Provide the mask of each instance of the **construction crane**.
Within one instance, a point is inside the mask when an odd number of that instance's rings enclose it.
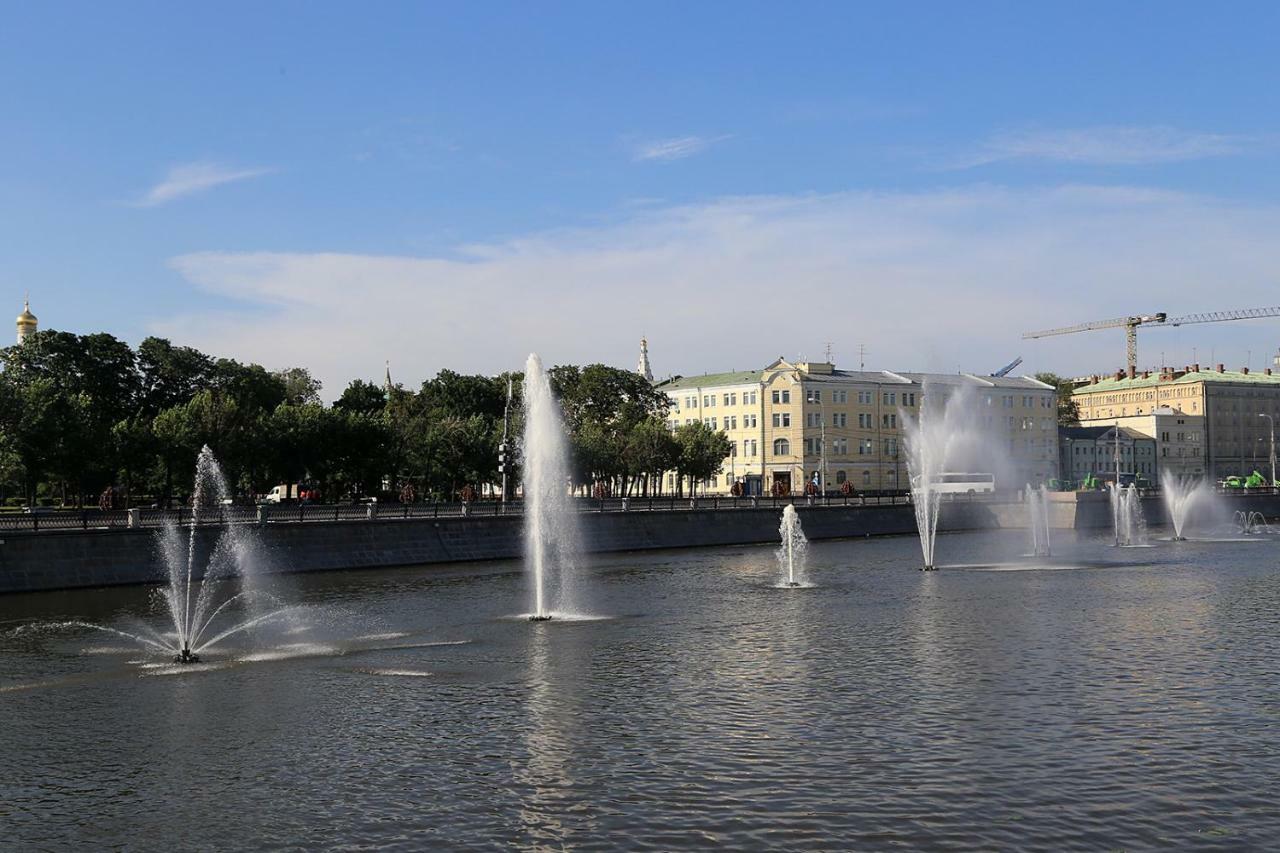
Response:
[[[993,378],[1005,377],[1013,370],[1023,362],[1021,355],[1013,361],[990,375]]]
[[[1178,317],[1170,317],[1164,312],[1147,315],[1138,315],[1085,323],[1067,327],[1024,333],[1022,339],[1032,339],[1111,328],[1125,328],[1127,345],[1127,366],[1130,376],[1137,371],[1137,328],[1143,325],[1157,325],[1163,327],[1276,317],[1280,317],[1280,306],[1191,314]]]

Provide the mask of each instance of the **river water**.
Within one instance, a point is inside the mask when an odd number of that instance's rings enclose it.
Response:
[[[529,610],[528,586],[516,562],[291,576],[281,592],[306,605],[309,626],[209,652],[199,667],[179,668],[87,629],[30,630],[32,622],[87,620],[124,628],[136,617],[158,622],[152,590],[138,587],[0,597],[0,847],[166,850],[344,848],[453,849],[496,846],[523,849],[969,849],[1263,848],[1280,837],[1280,572],[1276,540],[1113,549],[1098,541],[1054,542],[1065,558],[1050,571],[998,565],[1026,547],[1024,535],[980,534],[941,537],[938,573],[918,573],[919,547],[914,537],[810,544],[807,589],[783,590],[771,546],[594,557],[580,595],[584,611],[605,618],[533,624],[515,617]]]

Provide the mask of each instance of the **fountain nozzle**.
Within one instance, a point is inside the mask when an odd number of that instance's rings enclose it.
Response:
[[[173,658],[173,663],[186,664],[200,663],[199,656],[191,652],[189,647],[184,646],[180,653]]]
[[[529,621],[534,622],[539,622],[550,621],[552,618],[552,616],[548,614],[544,615],[533,615],[529,617]]]

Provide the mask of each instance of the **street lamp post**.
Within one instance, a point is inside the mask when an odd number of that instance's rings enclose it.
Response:
[[[1268,419],[1270,427],[1270,456],[1271,480],[1270,487],[1275,489],[1276,479],[1276,460],[1275,437],[1275,424],[1274,419],[1271,415],[1264,413],[1259,413],[1259,417],[1263,417]]]

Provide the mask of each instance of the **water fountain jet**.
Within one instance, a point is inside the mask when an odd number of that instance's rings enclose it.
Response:
[[[1111,482],[1110,486],[1110,498],[1116,545],[1120,547],[1138,547],[1146,545],[1146,522],[1141,503],[1141,499],[1135,483],[1126,487]]]
[[[577,515],[569,493],[570,473],[567,443],[559,404],[552,391],[549,378],[538,355],[531,353],[527,360],[523,385],[524,420],[523,451],[523,482],[525,513],[525,553],[533,584],[534,606],[530,621],[549,621],[553,616],[550,600],[555,594],[555,613],[571,612],[571,586],[574,564],[580,553]]]
[[[803,532],[799,517],[794,504],[788,504],[783,511],[779,529],[782,545],[777,554],[780,566],[785,569],[786,579],[783,585],[790,588],[799,588],[802,584],[797,578],[797,563],[800,568],[800,576],[803,577],[808,540]]]
[[[1173,541],[1186,541],[1185,531],[1191,509],[1197,504],[1208,500],[1212,495],[1204,479],[1183,477],[1166,472],[1162,479],[1162,494],[1170,522],[1174,530]]]
[[[1028,512],[1028,525],[1031,532],[1032,556],[1037,557],[1052,557],[1052,550],[1050,544],[1050,528],[1048,512],[1048,494],[1046,486],[1042,485],[1033,489],[1028,483],[1025,493],[1025,501]]]

